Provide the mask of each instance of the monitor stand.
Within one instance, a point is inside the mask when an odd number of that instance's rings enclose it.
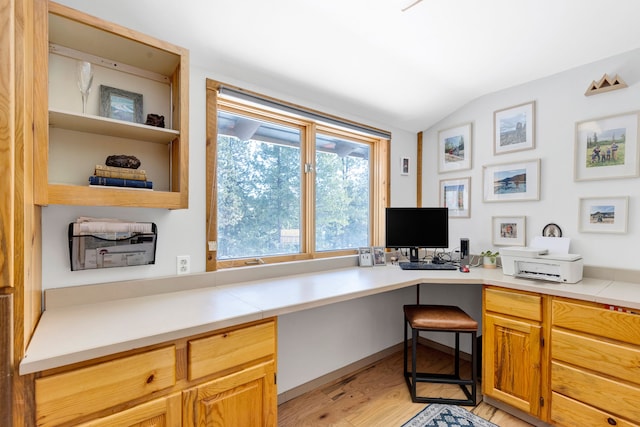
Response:
[[[419,248],[417,247],[411,247],[413,248],[409,248],[409,261],[412,262],[419,262]]]

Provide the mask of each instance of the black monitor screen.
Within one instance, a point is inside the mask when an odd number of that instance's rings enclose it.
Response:
[[[427,207],[423,208],[386,208],[386,242],[385,244],[387,248],[448,248],[448,208],[432,207]]]

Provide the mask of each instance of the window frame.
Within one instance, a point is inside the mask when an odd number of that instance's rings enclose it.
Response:
[[[315,137],[318,132],[370,145],[370,199],[369,203],[370,215],[369,233],[371,246],[381,246],[384,234],[384,210],[389,199],[389,154],[390,139],[368,135],[329,124],[320,123],[308,118],[299,117],[289,113],[255,105],[243,101],[220,96],[218,91],[222,83],[207,78],[206,92],[206,236],[206,271],[265,264],[344,256],[357,254],[357,248],[353,249],[315,252],[315,173],[304,173],[305,164],[310,164],[315,172]],[[217,260],[217,211],[216,207],[217,193],[216,159],[217,153],[217,117],[219,108],[229,112],[299,128],[302,136],[301,149],[301,220],[300,253],[295,254]],[[277,103],[286,104],[282,100]]]

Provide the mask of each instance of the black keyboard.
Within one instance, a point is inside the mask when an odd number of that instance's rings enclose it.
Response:
[[[452,264],[437,264],[425,262],[400,262],[399,265],[402,270],[456,270],[459,268]]]

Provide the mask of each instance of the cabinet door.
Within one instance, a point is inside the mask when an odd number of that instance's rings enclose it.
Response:
[[[490,314],[486,314],[484,321],[485,322],[483,350],[483,393],[489,396],[500,400],[514,407],[538,417],[540,411],[541,355],[540,343],[541,327],[535,323],[511,319]]]
[[[255,427],[275,427],[277,423],[277,402],[275,380],[275,369],[273,361],[262,363],[193,388],[183,393],[183,426],[232,426]]]
[[[80,424],[79,427],[170,427],[179,426],[181,422],[181,396],[179,392],[175,394],[164,398],[157,399],[109,416]]]

